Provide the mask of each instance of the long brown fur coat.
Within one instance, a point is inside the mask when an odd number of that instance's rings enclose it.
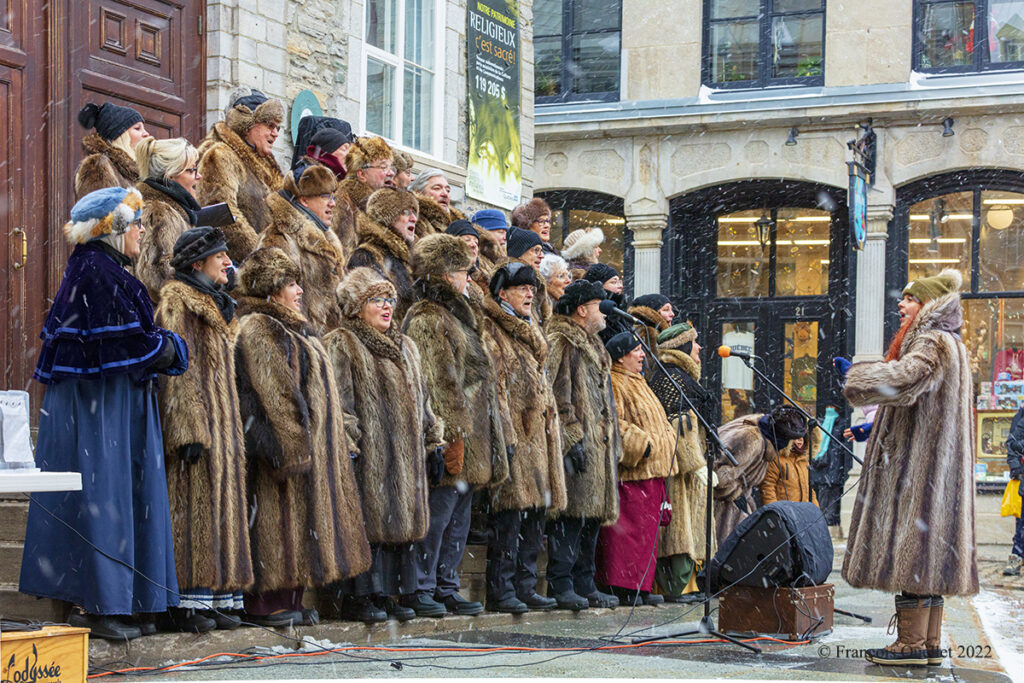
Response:
[[[465,441],[464,468],[456,477],[446,471],[440,486],[452,486],[461,480],[471,487],[492,486],[502,483],[508,476],[508,464],[494,369],[485,347],[479,317],[469,300],[445,281],[430,280],[419,283],[421,298],[409,309],[404,322],[404,331],[418,345],[423,363],[423,372],[429,389],[431,406],[444,424],[444,438],[449,445],[458,439]]]
[[[331,357],[339,388],[350,446],[359,456],[355,461],[355,473],[360,488],[367,537],[370,543],[404,543],[417,541],[426,535],[429,524],[428,489],[425,466],[427,453],[442,445],[443,426],[433,415],[421,368],[421,358],[415,343],[392,326],[386,334],[377,331],[358,318],[345,318],[340,327],[325,336],[324,342]]]
[[[432,234],[445,232],[449,225],[456,220],[464,219],[465,215],[457,209],[450,206],[448,212],[433,198],[421,193],[415,193],[420,207],[415,233],[417,238]]]
[[[202,176],[198,188],[198,201],[202,206],[223,202],[227,204],[235,218],[235,222],[222,228],[226,238],[229,256],[237,266],[256,248],[260,234],[271,222],[271,214],[266,195],[281,189],[283,178],[274,158],[260,155],[224,123],[220,122],[214,124],[199,149],[200,158],[199,171]]]
[[[173,277],[174,271],[170,264],[175,243],[182,233],[191,227],[186,211],[180,204],[163,192],[141,181],[136,187],[142,195],[144,201],[141,218],[145,230],[141,242],[141,250],[135,264],[135,276],[146,286],[154,303],[158,303],[162,286]]]
[[[852,586],[927,595],[971,595],[978,592],[974,505],[973,383],[967,353],[959,335],[963,320],[959,293],[951,293],[925,304],[904,337],[898,361],[858,363],[849,369],[843,394],[854,405],[879,404],[866,453],[854,507],[842,575]]]
[[[546,367],[547,343],[538,326],[508,313],[488,294],[483,305],[485,316],[483,326],[497,374],[499,400],[505,425],[506,442],[516,448],[508,480],[491,491],[491,507],[498,511],[547,507],[549,513],[558,513],[566,507],[565,477],[562,457],[561,432],[557,410]]]
[[[660,333],[669,327],[669,324],[658,311],[645,306],[632,306],[626,311],[641,322],[634,325],[633,330],[644,343],[650,351],[645,357],[644,364],[644,375],[650,377],[656,368],[654,359],[659,352],[657,337]]]
[[[346,254],[352,254],[358,246],[362,235],[372,228],[375,223],[366,213],[367,202],[371,194],[376,190],[358,179],[353,173],[340,182],[335,193],[336,206],[332,219],[332,229],[338,237]]]
[[[178,333],[188,345],[191,361],[188,370],[181,376],[166,378],[161,384],[159,399],[178,584],[181,589],[208,588],[218,592],[230,592],[250,587],[254,580],[246,502],[246,466],[243,427],[235,381],[235,339],[238,324],[225,322],[212,297],[174,279],[163,286],[156,314],[158,325]],[[186,464],[179,456],[180,447],[199,443],[204,449],[198,463]]]
[[[236,350],[236,375],[249,464],[248,483],[251,546],[258,591],[325,585],[366,571],[370,565],[370,553],[365,531],[359,492],[349,454],[343,410],[330,357],[302,314],[266,299],[239,298],[239,337]]]
[[[139,181],[138,167],[135,159],[120,149],[114,147],[95,132],[83,137],[82,146],[86,156],[78,166],[74,180],[74,188],[76,201],[92,191],[109,187],[131,188]]]
[[[337,327],[341,321],[341,312],[337,301],[336,290],[345,273],[342,245],[332,230],[323,230],[276,191],[267,197],[267,205],[270,211],[271,221],[260,237],[258,247],[279,247],[299,267],[303,292],[302,305],[309,322],[318,333],[323,334]]]
[[[598,337],[589,333],[569,317],[555,314],[549,320],[545,328],[549,349],[547,364],[561,423],[563,453],[581,441],[587,463],[585,473],[566,476],[567,501],[564,517],[598,518],[604,526],[617,522],[619,511],[617,481],[617,468],[622,452],[622,443],[610,379],[611,359]]]
[[[738,466],[734,466],[720,453],[716,458],[714,467],[718,482],[714,489],[716,537],[719,544],[730,535],[738,524],[757,508],[757,503],[752,492],[763,480],[769,463],[779,457],[776,448],[761,434],[757,422],[764,414],[752,414],[737,418],[721,426],[718,431],[720,439],[737,461]],[[734,502],[741,498],[745,500],[747,509],[744,513]]]
[[[400,236],[389,228],[367,218],[367,220],[359,222],[356,228],[360,240],[359,245],[350,257],[348,267],[352,269],[359,267],[370,267],[377,271],[395,287],[397,298],[393,319],[400,322],[414,299],[413,283],[410,261],[410,245]]]
[[[611,369],[611,381],[622,441],[622,456],[619,462],[619,480],[624,481],[638,481],[663,478],[678,470],[674,460],[674,453],[677,442],[675,431],[670,424],[660,402],[641,375],[627,370],[619,363],[613,363]]]

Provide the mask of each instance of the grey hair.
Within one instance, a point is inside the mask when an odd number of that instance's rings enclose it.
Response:
[[[446,176],[445,172],[436,168],[429,168],[420,172],[413,181],[409,184],[409,190],[415,192],[422,192],[425,188],[431,178],[439,176]]]
[[[550,278],[563,269],[568,271],[568,264],[562,257],[556,254],[548,253],[542,260],[539,266],[540,274],[546,279]]]

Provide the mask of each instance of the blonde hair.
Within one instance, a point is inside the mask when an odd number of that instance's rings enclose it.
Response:
[[[134,153],[140,173],[140,180],[152,179],[157,180],[165,180],[178,175],[198,161],[198,150],[184,138],[160,139],[150,137],[142,140],[137,144]]]
[[[135,158],[135,153],[130,142],[130,130],[125,130],[119,137],[109,143],[113,147],[122,151],[129,155],[130,158]]]

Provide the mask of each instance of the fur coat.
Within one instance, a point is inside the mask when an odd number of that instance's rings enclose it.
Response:
[[[336,235],[330,230],[321,229],[311,218],[305,215],[277,191],[267,197],[267,205],[270,211],[271,222],[260,237],[259,247],[279,247],[299,267],[303,292],[302,305],[310,324],[321,334],[336,328],[341,323],[341,313],[338,305],[336,291],[345,273],[342,246]]]
[[[397,298],[393,319],[400,322],[413,301],[414,293],[410,262],[410,245],[400,236],[388,227],[368,219],[359,223],[356,228],[359,236],[359,245],[349,258],[348,268],[369,267],[377,271],[395,287]]]
[[[567,503],[564,515],[570,517],[599,519],[604,526],[614,524],[619,516],[617,467],[622,455],[622,442],[610,378],[611,359],[598,337],[589,333],[569,317],[555,314],[550,318],[545,329],[549,348],[547,364],[561,423],[563,453],[578,443],[582,443],[586,462],[586,472],[566,477]]]
[[[769,464],[760,488],[762,506],[781,500],[818,503],[816,495],[810,485],[810,465],[808,450],[812,446],[808,443],[802,453],[797,453],[791,443],[782,450],[777,458]]]
[[[222,202],[227,203],[236,221],[222,228],[226,238],[229,256],[237,266],[256,248],[260,233],[271,224],[271,214],[266,195],[281,189],[283,177],[273,157],[266,157],[259,154],[223,122],[214,124],[199,149],[200,158],[199,169],[202,178],[199,183],[197,200],[204,206]]]
[[[670,524],[661,529],[658,550],[659,557],[669,557],[675,555],[688,555],[694,560],[705,561],[705,545],[706,495],[707,491],[704,429],[688,409],[682,414],[678,414],[678,391],[673,391],[667,401],[652,383],[652,387],[666,411],[675,413],[670,420],[679,440],[676,450],[677,472],[667,480],[668,496],[673,509]],[[688,385],[680,376],[683,372],[697,384],[701,379],[701,366],[687,354],[677,349],[664,349],[659,352],[659,358],[680,385],[686,390]],[[716,539],[712,535],[712,553],[715,553]],[[701,406],[696,397],[690,397],[695,404]]]
[[[158,324],[179,334],[188,345],[192,362],[186,373],[162,381],[159,398],[178,585],[181,589],[209,588],[217,592],[231,592],[252,586],[254,579],[249,540],[248,511],[246,505],[246,467],[243,428],[236,385],[234,347],[238,324],[226,322],[211,296],[175,279],[164,284],[155,316]],[[204,450],[197,463],[187,464],[178,456],[180,447],[200,443]]]
[[[538,326],[508,313],[491,297],[484,298],[484,331],[496,369],[506,442],[515,448],[509,479],[491,492],[491,509],[502,511],[516,509],[547,508],[550,514],[565,509],[566,499],[565,479],[557,409],[546,368],[547,342]]]
[[[722,454],[718,454],[714,466],[717,482],[714,491],[716,536],[719,544],[729,536],[738,524],[758,507],[758,502],[753,494],[754,488],[759,486],[763,480],[769,464],[779,456],[777,450],[760,432],[757,422],[764,415],[758,413],[737,418],[721,426],[718,431],[720,439],[737,461],[738,466],[733,466]],[[734,501],[742,498],[746,505],[746,511],[740,509]]]
[[[611,369],[611,381],[622,441],[622,454],[619,463],[619,480],[624,481],[638,481],[663,478],[677,471],[674,454],[677,443],[675,430],[671,426],[660,403],[641,374],[628,371],[619,363],[613,363]]]
[[[649,378],[657,367],[654,361],[655,356],[659,353],[658,343],[657,339],[659,334],[670,326],[658,311],[645,306],[632,306],[626,311],[642,322],[633,326],[633,330],[650,350],[646,355],[644,362],[644,375]]]
[[[250,536],[257,591],[304,587],[317,587],[362,573],[370,567],[370,553],[365,531],[359,492],[350,458],[343,411],[330,358],[304,316],[276,302],[244,296],[239,301],[239,336],[236,352],[236,375],[249,464],[248,481]]]
[[[435,199],[420,193],[415,193],[420,207],[415,233],[417,238],[432,234],[445,232],[449,225],[456,220],[465,219],[465,215],[450,205],[448,212]]]
[[[120,149],[114,147],[97,133],[87,134],[81,143],[86,156],[79,165],[74,178],[75,201],[81,198],[85,195],[96,190],[109,187],[131,188],[139,181],[138,167],[135,159]]]
[[[331,358],[341,397],[350,450],[359,454],[353,463],[361,495],[367,537],[370,543],[410,543],[425,537],[429,524],[428,490],[426,470],[426,455],[442,444],[443,425],[437,421],[431,408],[421,368],[421,359],[416,344],[393,325],[384,335],[358,318],[345,318],[339,327],[325,336],[324,341]]]
[[[366,213],[367,202],[370,196],[376,190],[367,184],[361,181],[353,174],[338,183],[338,187],[335,193],[336,206],[332,219],[332,229],[338,237],[346,254],[352,254],[358,246],[363,234],[370,230],[375,223]]]
[[[967,353],[960,337],[963,316],[959,294],[953,292],[925,304],[904,337],[900,359],[888,362],[857,363],[849,369],[843,394],[853,406],[879,404],[867,448],[854,507],[842,575],[852,586],[895,592],[936,595],[972,595],[978,592],[974,504],[973,382]]]
[[[428,280],[419,282],[420,299],[409,309],[404,322],[405,332],[418,345],[423,363],[423,373],[429,390],[431,406],[444,424],[444,439],[449,445],[460,438],[465,445],[463,470],[455,477],[446,471],[440,485],[453,486],[460,480],[472,487],[493,486],[504,482],[508,476],[508,463],[494,368],[484,343],[479,315],[468,299],[443,280]]]
[[[182,233],[192,227],[187,212],[179,203],[163,192],[143,182],[136,186],[144,200],[141,218],[145,230],[141,242],[141,250],[135,264],[135,275],[147,288],[154,302],[158,302],[162,286],[173,278],[174,270],[170,264],[175,243]]]

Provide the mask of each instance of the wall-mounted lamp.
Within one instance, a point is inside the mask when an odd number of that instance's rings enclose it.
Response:
[[[955,134],[953,129],[954,121],[953,117],[947,117],[942,121],[943,127],[942,137],[951,137]]]
[[[768,246],[770,239],[770,234],[772,222],[766,210],[763,210],[762,216],[755,222],[755,226],[758,240],[763,251]]]
[[[784,144],[787,146],[795,146],[797,143],[797,139],[796,139],[799,134],[798,128],[794,126],[790,128],[787,139]]]

